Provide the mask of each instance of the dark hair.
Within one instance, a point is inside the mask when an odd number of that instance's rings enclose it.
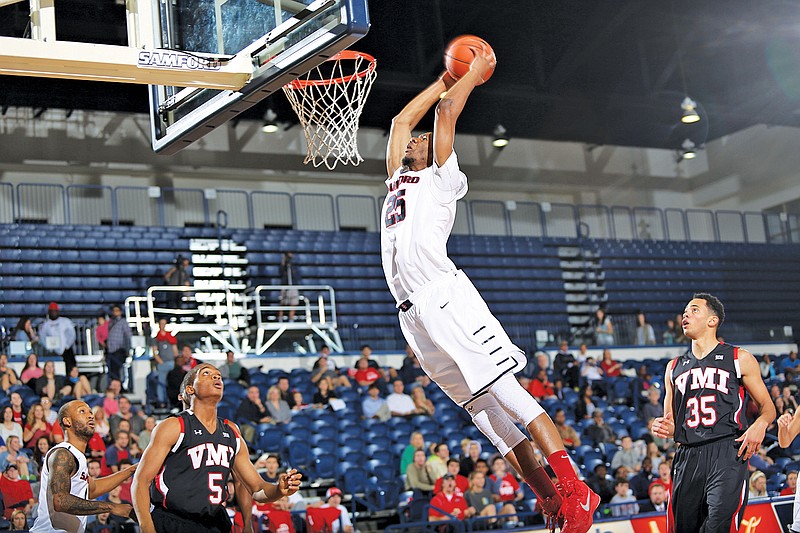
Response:
[[[719,319],[718,327],[723,324],[725,317],[724,307],[721,301],[716,297],[708,293],[695,293],[692,299],[704,299],[708,307]]]
[[[285,380],[288,382],[290,377],[283,375],[278,378],[278,381]]]
[[[477,464],[482,463],[486,464],[488,468],[488,464],[486,460],[482,458],[481,458],[475,461],[475,465],[477,466]]]
[[[454,458],[450,458],[447,462],[448,467],[451,463],[453,463],[460,464],[459,460],[458,460]]]
[[[17,324],[14,329],[14,332],[23,331],[25,327],[26,322],[29,320],[29,316],[22,316],[19,320]]]
[[[113,309],[118,309],[122,310],[122,306],[119,304],[114,304],[110,306],[110,309],[115,310]]]
[[[267,457],[267,459],[273,458],[277,461],[279,468],[281,465],[280,457],[276,454],[269,454]]]
[[[358,349],[361,351],[362,351],[366,348],[370,348],[371,350],[371,346],[368,344],[364,344]]]
[[[434,163],[434,131],[429,132],[428,144],[427,157],[426,166],[432,166]]]
[[[627,478],[623,477],[619,476],[621,477],[617,477],[615,481],[615,486],[617,486],[623,484],[629,484],[629,480]]]
[[[435,452],[433,453],[438,453],[442,446],[447,446],[447,443],[439,443],[437,444],[436,444],[433,451]]]
[[[69,412],[71,407],[69,407],[72,402],[67,402],[61,406],[58,412],[57,419],[59,424],[66,433],[65,427],[64,429],[63,419],[70,416]]]
[[[97,458],[90,458],[88,459],[87,460],[87,465],[93,463],[101,464],[101,461]]]

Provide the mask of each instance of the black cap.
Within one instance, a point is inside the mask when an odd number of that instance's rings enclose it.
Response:
[[[442,477],[443,480],[448,479],[455,479],[455,477],[453,474],[449,473],[445,473]]]

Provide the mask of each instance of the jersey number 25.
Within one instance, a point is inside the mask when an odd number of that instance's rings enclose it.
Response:
[[[384,221],[387,228],[392,226],[404,220],[406,215],[406,209],[404,196],[405,194],[405,189],[400,189],[393,195],[387,198],[386,203],[386,213]]]

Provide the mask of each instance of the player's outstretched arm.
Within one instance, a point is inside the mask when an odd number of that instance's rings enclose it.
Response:
[[[781,448],[788,448],[800,432],[800,409],[793,414],[785,413],[779,417],[777,421],[778,429],[778,441]]]
[[[664,382],[665,389],[664,408],[664,416],[655,418],[652,427],[653,433],[662,438],[674,438],[675,423],[672,403],[673,397],[673,388],[671,372],[677,360],[672,360],[667,365]]]
[[[453,150],[456,122],[462,111],[470,94],[490,70],[494,69],[496,61],[493,53],[486,49],[477,52],[468,72],[463,76],[448,90],[447,94],[438,104],[436,110],[436,117],[434,127],[434,160],[438,166],[442,166],[446,162]]]
[[[228,423],[233,427],[239,438],[241,444],[233,462],[232,470],[236,477],[253,496],[253,500],[262,503],[274,502],[283,497],[291,495],[298,491],[300,487],[301,474],[293,469],[279,476],[279,480],[277,484],[270,483],[262,479],[251,462],[247,450],[247,446],[237,425],[229,421]]]
[[[738,349],[738,357],[744,386],[750,396],[759,407],[759,414],[743,435],[735,440],[741,443],[738,455],[744,460],[748,460],[758,451],[761,444],[764,439],[767,428],[776,418],[776,410],[761,376],[759,365],[754,356],[746,350]]]
[[[49,455],[48,466],[50,473],[48,488],[53,504],[53,509],[58,512],[74,515],[92,515],[107,512],[120,516],[128,517],[132,508],[127,504],[119,504],[87,500],[71,494],[71,478],[76,472],[76,459],[67,449],[59,448]]]
[[[134,465],[130,465],[119,471],[107,476],[96,479],[89,477],[89,490],[88,495],[91,500],[109,492],[134,475],[138,464]]]
[[[151,442],[145,450],[139,463],[135,473],[131,491],[133,503],[142,533],[155,533],[155,529],[150,512],[150,496],[149,491],[151,483],[158,473],[171,449],[177,441],[181,433],[180,422],[177,418],[168,418],[157,425],[152,434]]]
[[[392,121],[387,148],[386,160],[388,176],[390,176],[401,166],[406,146],[411,138],[412,131],[428,111],[439,99],[440,95],[456,82],[445,72],[435,81],[410,101]]]

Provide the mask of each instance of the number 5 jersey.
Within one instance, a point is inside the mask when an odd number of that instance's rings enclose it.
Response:
[[[675,422],[674,438],[676,442],[687,445],[703,444],[728,437],[741,435],[747,427],[744,410],[745,402],[745,392],[738,357],[738,347],[721,343],[702,359],[696,358],[690,350],[668,364],[669,374],[673,387],[673,414]]]

